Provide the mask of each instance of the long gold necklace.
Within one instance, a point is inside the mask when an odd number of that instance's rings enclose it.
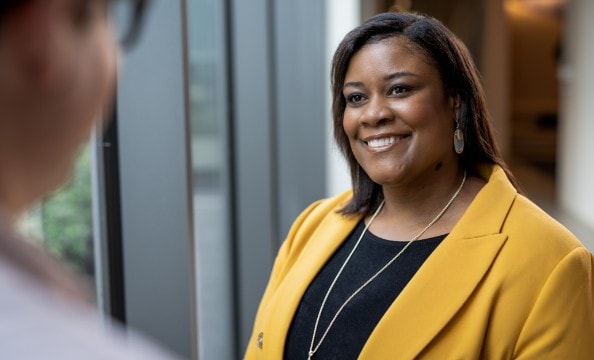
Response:
[[[337,318],[348,303],[370,283],[388,268],[413,242],[417,240],[433,225],[442,217],[457,197],[465,184],[466,176],[466,171],[465,171],[461,182],[457,190],[446,204],[433,220],[411,239],[398,253],[356,290],[343,302],[334,315],[325,330],[316,346],[315,339],[320,319],[327,300],[332,290],[341,274],[370,226],[383,207],[385,200],[380,204],[370,219],[369,223],[365,227],[352,250],[350,252],[334,278],[325,295],[317,315],[308,354],[308,360],[310,360],[320,347]]]

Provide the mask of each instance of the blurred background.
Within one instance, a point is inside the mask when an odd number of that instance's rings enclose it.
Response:
[[[594,2],[587,0],[249,0],[153,0],[139,43],[123,56],[115,111],[104,114],[113,120],[108,130],[99,129],[80,155],[72,182],[30,211],[21,228],[93,282],[101,311],[188,359],[240,359],[248,340],[255,312],[278,248],[296,215],[314,200],[336,194],[351,187],[345,165],[330,137],[329,67],[333,51],[344,35],[363,20],[382,11],[420,11],[440,19],[466,43],[481,71],[499,144],[528,196],[575,233],[590,249],[594,251],[594,140],[594,121],[589,120],[594,108],[594,42],[590,40],[594,32]]]

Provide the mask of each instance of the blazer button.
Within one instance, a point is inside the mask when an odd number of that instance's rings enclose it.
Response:
[[[258,334],[257,341],[257,347],[260,349],[264,348],[263,347],[263,339],[264,335],[263,332],[261,332]]]

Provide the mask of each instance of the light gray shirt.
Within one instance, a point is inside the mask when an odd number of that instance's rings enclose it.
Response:
[[[28,271],[32,268],[39,269],[55,269],[55,262],[48,257],[47,264],[38,264],[45,262],[46,254],[40,251],[36,254],[31,244],[18,244],[24,240],[20,240],[7,231],[5,226],[0,226],[0,293],[0,357],[4,359],[58,359],[62,360],[99,359],[133,359],[152,360],[173,359],[174,357],[130,332],[122,329],[101,318],[99,313],[88,304],[70,296],[51,281],[62,276],[60,271],[48,277],[50,281],[40,276],[36,276],[36,270]],[[34,264],[22,263],[34,260]]]

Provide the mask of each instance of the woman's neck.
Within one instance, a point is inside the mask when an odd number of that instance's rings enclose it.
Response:
[[[373,233],[381,237],[394,240],[410,240],[422,229],[434,221],[435,222],[425,235],[440,235],[448,232],[455,222],[451,223],[452,217],[450,213],[461,207],[455,206],[464,190],[461,186],[464,177],[464,173],[454,173],[448,176],[444,174],[441,178],[423,179],[415,182],[408,186],[390,187],[383,187],[384,205],[370,229]],[[441,216],[437,217],[448,205],[448,207]]]

